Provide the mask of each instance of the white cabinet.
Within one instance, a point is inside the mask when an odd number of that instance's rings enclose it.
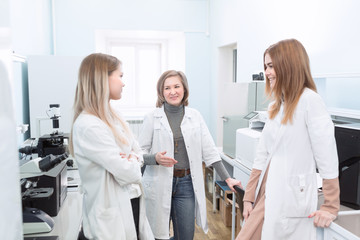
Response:
[[[248,182],[250,176],[251,170],[247,168],[242,165],[238,164],[235,163],[234,168],[233,177],[238,180],[241,181],[243,187],[246,188],[246,186]]]

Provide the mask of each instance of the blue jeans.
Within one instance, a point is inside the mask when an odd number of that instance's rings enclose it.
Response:
[[[174,238],[170,239],[179,240],[192,240],[194,236],[195,226],[195,198],[191,175],[187,175],[181,178],[174,177],[173,180],[172,194],[171,211],[171,217],[173,224]]]

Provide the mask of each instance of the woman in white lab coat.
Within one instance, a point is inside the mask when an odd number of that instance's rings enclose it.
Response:
[[[145,159],[146,167],[143,177],[143,181],[145,193],[147,214],[152,229],[156,239],[169,239],[169,219],[173,221],[174,239],[185,240],[192,240],[194,235],[195,218],[198,225],[207,233],[208,229],[206,217],[206,208],[202,162],[203,160],[207,166],[213,165],[222,179],[226,181],[229,187],[233,190],[234,185],[242,186],[239,181],[231,178],[225,169],[210,133],[201,115],[197,110],[187,107],[188,103],[189,90],[186,76],[181,71],[169,70],[162,74],[157,84],[157,91],[158,97],[156,109],[145,117],[142,129],[139,138],[139,144],[146,153],[153,154],[151,162],[151,155],[146,155]],[[169,157],[175,158],[176,162],[167,162],[155,159],[155,153],[165,150]]]
[[[82,61],[79,72],[79,78],[76,90],[74,106],[74,117],[71,134],[70,151],[77,163],[82,184],[83,200],[83,229],[86,238],[91,239],[111,240],[118,239],[124,240],[147,239],[154,239],[153,235],[147,220],[141,182],[141,172],[142,158],[140,154],[140,149],[125,121],[111,107],[109,103],[111,99],[116,100],[120,99],[124,85],[122,79],[123,75],[121,63],[116,57],[98,53],[89,55]]]
[[[316,92],[316,87],[311,75],[308,55],[301,43],[293,39],[281,41],[269,47],[264,54],[264,64],[266,79],[266,93],[274,98],[274,102],[270,103],[268,110],[269,118],[264,127],[248,184],[245,192],[243,214],[246,222],[236,239],[241,240],[252,240],[263,239],[280,240],[285,239],[298,240],[316,240],[316,227],[328,227],[336,217],[339,207],[338,159],[334,135],[334,126],[321,98]],[[317,211],[318,196],[316,170],[317,168],[323,181],[322,186],[325,201]]]

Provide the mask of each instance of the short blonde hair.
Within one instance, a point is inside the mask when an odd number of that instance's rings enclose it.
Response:
[[[163,93],[164,91],[164,84],[166,79],[170,77],[177,76],[179,76],[181,80],[181,82],[184,88],[184,96],[181,102],[184,106],[188,106],[189,89],[187,79],[184,73],[180,71],[172,70],[168,70],[161,75],[157,83],[157,93],[158,99],[157,97],[156,107],[161,107],[166,101]]]

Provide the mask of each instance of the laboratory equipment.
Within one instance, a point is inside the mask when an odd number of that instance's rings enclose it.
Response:
[[[49,107],[50,107],[47,111],[48,117],[52,120],[52,124],[53,128],[52,133],[43,135],[37,139],[37,145],[32,144],[19,149],[19,152],[29,155],[33,153],[37,153],[39,157],[45,157],[50,154],[57,155],[64,154],[67,150],[67,145],[69,137],[69,134],[65,134],[59,131],[59,118],[61,117],[60,112],[60,104],[50,104]]]
[[[240,161],[243,165],[252,170],[252,166],[256,155],[257,146],[261,135],[261,131],[256,130],[248,128],[241,128],[236,131],[236,160]]]
[[[49,232],[53,229],[54,225],[54,220],[47,214],[43,211],[36,208],[31,208],[25,207],[23,210],[23,233],[26,234],[40,233]]]
[[[223,121],[223,152],[230,157],[235,158],[236,156],[236,130],[240,128],[245,128],[249,127],[250,121],[253,117],[257,116],[258,112],[265,111],[267,108],[269,102],[266,97],[265,92],[265,81],[253,81],[248,84],[248,90],[247,94],[248,105],[247,112],[237,115],[225,115],[222,117]]]
[[[65,153],[68,136],[58,131],[59,127],[59,118],[61,117],[60,112],[60,104],[49,104],[50,108],[47,112],[48,115],[51,120],[52,118],[53,127],[53,131],[51,134],[47,134],[40,137],[39,136],[38,142],[37,149],[38,155],[41,157],[49,155],[47,154],[52,154],[57,155]]]
[[[240,128],[244,128],[248,127],[248,121],[244,118],[243,114],[239,116],[224,116],[223,119],[223,135],[224,133],[223,140],[223,152],[227,155],[233,158],[235,158],[235,149],[236,133],[236,129]]]
[[[341,204],[355,209],[360,209],[360,123],[355,123],[351,124],[341,124],[335,126],[335,136],[339,160],[339,172],[340,194],[340,198]]]
[[[33,198],[29,200],[24,202],[25,206],[38,208],[44,211],[51,216],[56,216],[67,195],[67,174],[66,161],[64,161],[69,156],[65,153],[57,156],[51,154],[43,158],[37,158],[30,160],[26,161],[20,165],[20,175],[21,179],[27,179],[30,181],[36,181],[36,188],[52,188],[54,193],[47,199],[43,198]]]
[[[49,203],[51,196],[54,196],[54,189],[57,189],[56,186],[42,186],[40,183],[43,175],[53,175],[57,168],[61,167],[61,162],[68,157],[66,153],[65,154],[57,156],[50,155],[43,158],[39,157],[34,159],[30,159],[20,165],[20,182],[22,194],[23,210],[23,228],[24,234],[28,234],[46,232],[50,232],[54,225],[53,219],[45,212],[47,208],[43,205],[44,209],[37,208],[38,201],[44,200]]]
[[[268,105],[269,101],[266,96],[265,91],[265,81],[254,81],[250,83],[249,82],[248,91],[248,113],[255,111],[262,111],[267,110]]]
[[[264,126],[267,119],[268,115],[266,111],[254,111],[256,112],[251,112],[245,117],[249,122],[249,128],[241,128],[236,130],[236,160],[240,161],[242,164],[250,169],[252,169],[253,162],[256,156],[256,152],[258,143]]]

